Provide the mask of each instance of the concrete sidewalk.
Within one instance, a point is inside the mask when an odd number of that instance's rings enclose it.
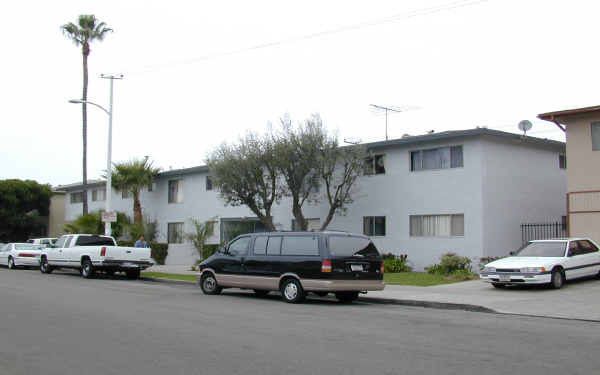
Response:
[[[554,290],[543,287],[527,287],[496,289],[489,284],[478,280],[428,287],[389,285],[382,291],[369,293],[361,298],[406,305],[479,311],[490,311],[500,313],[596,321],[600,321],[600,280],[594,279],[585,279],[566,283],[562,289]],[[190,266],[153,266],[145,271],[194,275],[196,272],[190,270]]]

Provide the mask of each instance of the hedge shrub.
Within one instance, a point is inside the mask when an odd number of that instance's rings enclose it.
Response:
[[[149,242],[149,246],[151,249],[151,256],[155,261],[159,265],[165,265],[165,260],[168,255],[168,243]],[[122,240],[117,242],[119,246],[130,247],[134,246],[135,241]]]
[[[447,276],[455,274],[462,274],[471,273],[471,259],[467,257],[461,257],[454,253],[447,253],[441,256],[441,262],[430,267],[426,268],[427,272],[431,274],[436,274],[443,275]]]

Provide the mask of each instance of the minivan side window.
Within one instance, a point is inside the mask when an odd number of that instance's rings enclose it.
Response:
[[[293,256],[319,256],[318,236],[284,236],[283,240],[281,252],[282,255]]]
[[[267,255],[280,255],[281,239],[283,238],[278,236],[276,237],[269,237],[268,243],[267,246]]]
[[[266,253],[267,241],[268,237],[264,236],[260,236],[255,238],[255,240],[253,249],[253,253],[256,255],[265,255]]]
[[[232,254],[233,255],[243,255],[247,253],[247,251],[248,245],[250,241],[250,237],[243,237],[230,244],[228,248],[228,253]]]

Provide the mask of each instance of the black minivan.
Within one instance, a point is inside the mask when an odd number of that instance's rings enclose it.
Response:
[[[384,270],[382,258],[376,247],[368,237],[357,234],[329,231],[327,232],[279,232],[255,233],[238,236],[226,246],[200,264],[199,284],[205,294],[219,294],[223,288],[233,288],[252,289],[258,296],[263,296],[272,291],[280,291],[285,302],[298,303],[305,299],[307,291],[323,296],[333,292],[340,301],[349,302],[357,299],[360,292],[383,290],[385,286],[383,279]]]

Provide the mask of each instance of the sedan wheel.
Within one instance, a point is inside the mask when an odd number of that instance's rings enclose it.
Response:
[[[557,269],[552,271],[551,278],[551,284],[550,284],[553,289],[559,289],[563,286],[565,281],[565,277],[562,271],[562,270]]]
[[[48,263],[48,261],[46,257],[44,257],[41,259],[40,266],[40,271],[43,273],[50,274],[53,270],[53,269]]]
[[[9,257],[8,260],[8,269],[16,269],[16,264],[15,266],[14,259],[11,257]]]

